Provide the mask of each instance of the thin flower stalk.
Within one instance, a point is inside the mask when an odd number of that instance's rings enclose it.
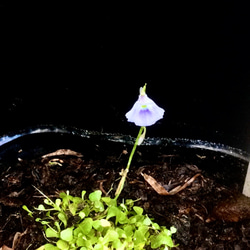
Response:
[[[129,171],[130,166],[136,149],[138,144],[139,146],[139,140],[141,144],[142,143],[141,138],[141,136],[145,137],[146,129],[146,127],[141,127],[140,129],[137,137],[132,150],[130,154],[126,169],[122,171],[122,177],[120,181],[117,189],[115,194],[115,198],[116,200],[119,196],[124,186],[124,183],[127,176],[127,174]]]
[[[122,176],[117,188],[115,195],[115,199],[119,199],[118,198],[120,194],[123,189],[126,178],[136,149],[143,141],[145,137],[146,131],[146,126],[150,126],[154,124],[159,120],[163,118],[164,110],[155,104],[155,102],[146,95],[146,83],[144,86],[140,88],[140,94],[138,99],[135,103],[130,111],[126,113],[126,116],[129,122],[134,122],[136,126],[140,126],[140,129],[132,150],[130,154],[126,169],[121,171],[121,176]]]

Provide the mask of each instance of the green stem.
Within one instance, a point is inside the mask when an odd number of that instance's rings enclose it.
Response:
[[[146,131],[146,127],[141,127],[140,129],[137,137],[132,150],[130,154],[126,169],[122,171],[122,177],[120,181],[117,189],[115,195],[115,199],[117,200],[124,186],[125,181],[127,176],[127,174],[129,170],[132,160],[134,154],[137,146],[139,142],[141,135],[145,136]],[[142,142],[141,140],[140,144]]]

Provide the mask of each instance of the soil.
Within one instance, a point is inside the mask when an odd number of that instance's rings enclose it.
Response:
[[[140,199],[137,203],[158,223],[167,227],[173,226],[177,227],[177,233],[173,235],[174,240],[179,246],[175,249],[236,249],[250,249],[250,222],[249,199],[240,194],[247,162],[233,157],[210,151],[181,149],[141,145],[137,150],[132,163],[125,186],[120,198]],[[1,148],[0,199],[0,248],[3,244],[11,248],[15,237],[15,249],[35,249],[45,243],[41,225],[36,223],[22,208],[24,204],[31,208],[43,203],[43,199],[33,186],[38,188],[52,199],[57,197],[59,192],[69,190],[70,194],[80,196],[82,190],[89,192],[100,188],[104,195],[112,188],[109,195],[113,197],[120,178],[119,173],[125,167],[128,160],[131,145],[105,141],[71,138],[64,135],[56,136],[33,135],[33,136],[15,140],[16,142]],[[159,195],[143,177],[142,173],[152,177],[168,191],[178,186],[182,185],[194,176],[199,174],[192,183],[179,192],[173,195]],[[60,149],[69,149],[73,151],[56,151]],[[234,176],[229,178],[229,173]]]

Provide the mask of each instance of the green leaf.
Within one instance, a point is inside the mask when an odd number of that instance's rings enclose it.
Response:
[[[116,199],[112,199],[109,197],[102,197],[102,199],[106,204],[106,205],[110,206],[114,206],[117,207],[117,200]]]
[[[81,233],[78,234],[76,240],[76,245],[79,247],[90,247],[87,249],[92,249],[92,245],[96,244],[98,240],[98,239],[95,235],[95,230],[91,230],[93,231],[93,234],[88,235],[88,237],[85,236]],[[74,230],[76,231],[78,229]],[[75,235],[75,231],[74,233]]]
[[[76,244],[78,245],[76,246],[84,247],[86,247],[82,249],[93,249],[92,245],[91,240],[87,240],[82,238],[78,238]]]
[[[112,217],[117,216],[119,216],[120,211],[121,212],[117,207],[113,207],[113,206],[109,208],[108,211],[106,219],[108,220],[109,219]]]
[[[68,250],[69,249],[69,245],[66,241],[60,240],[58,240],[56,244],[59,249],[64,250]]]
[[[62,212],[58,213],[58,216],[59,220],[63,222],[65,229],[67,226],[67,219],[66,215]]]
[[[101,200],[108,206],[117,206],[116,200],[114,199],[109,198],[111,197],[102,197]]]
[[[83,199],[79,197],[73,197],[73,203],[78,204],[78,205],[82,203],[83,203]]]
[[[100,201],[102,193],[100,190],[97,190],[89,194],[89,200],[94,202],[95,201]]]
[[[114,240],[118,239],[119,236],[117,232],[113,229],[109,229],[104,237],[103,242],[105,244],[109,242],[113,242]]]
[[[79,214],[78,214],[81,219],[85,218],[86,215],[85,214],[83,211],[80,211]]]
[[[83,190],[81,193],[81,197],[83,201],[84,199],[84,197],[86,193],[87,192]]]
[[[104,219],[101,219],[100,222],[102,227],[110,227],[111,225],[111,224],[108,220]]]
[[[80,212],[82,212],[86,215],[84,216],[87,217],[91,211],[91,210],[88,205]]]
[[[116,225],[119,221],[119,223],[123,224],[127,222],[128,220],[126,214],[119,209],[120,208],[114,207],[109,207],[106,219],[108,219],[115,216],[116,218]]]
[[[152,223],[152,225],[153,229],[158,230],[160,230],[160,226],[156,223]]]
[[[59,233],[53,229],[51,228],[47,228],[45,231],[45,233],[46,237],[50,238],[51,237],[59,238]]]
[[[62,240],[58,240],[56,243],[57,247],[62,250],[68,250],[69,249],[69,245],[66,241]]]
[[[143,233],[144,232],[140,230],[136,230],[134,234],[134,241],[135,245],[139,245],[141,243],[145,242],[145,237]]]
[[[85,243],[86,240],[81,237],[78,237],[76,241],[77,246],[80,247],[85,247],[86,246]]]
[[[120,239],[121,238],[127,238],[126,232],[122,229],[118,227],[117,229],[116,227],[116,231],[118,234]]]
[[[152,224],[152,223],[151,219],[147,216],[146,217],[143,221],[143,225],[147,225],[148,226]]]
[[[52,218],[51,217],[51,210],[50,210],[46,212],[46,217]]]
[[[47,225],[51,223],[47,221],[40,220],[39,222],[43,225]]]
[[[29,216],[33,217],[33,212],[31,210],[30,211],[26,205],[23,205],[22,208],[26,211],[27,211]]]
[[[142,215],[143,213],[143,208],[136,206],[134,206],[133,209],[138,215]]]
[[[173,226],[171,227],[170,228],[171,234],[173,234],[177,232],[177,229]]]
[[[103,212],[104,210],[104,206],[102,202],[98,200],[94,202],[95,211],[98,212]]]
[[[69,195],[69,193],[62,192],[61,194],[60,192],[60,197],[62,200],[62,205],[61,205],[64,210],[68,208],[68,206],[73,199],[73,196]]]
[[[44,203],[48,205],[53,206],[55,204],[49,199],[44,199]]]
[[[42,211],[46,211],[46,207],[45,209],[44,205],[40,204],[37,208],[37,210]]]
[[[157,235],[150,238],[151,244],[151,246],[153,249],[158,248],[162,245],[165,246],[174,247],[173,240],[172,242],[171,236],[165,234],[165,233],[161,233]]]
[[[38,222],[42,221],[42,219],[40,218],[36,218],[35,221]]]
[[[88,235],[90,232],[92,228],[93,222],[92,218],[86,218],[84,221],[79,224],[79,227],[84,235]]]
[[[61,192],[59,195],[60,198],[64,200],[65,198],[66,196],[67,198],[67,194],[65,192]]]
[[[49,244],[45,244],[44,247],[45,250],[59,250],[61,249],[53,245],[48,243]]]
[[[62,231],[61,230],[60,226],[61,222],[60,224],[58,220],[54,222],[54,224],[56,227],[58,232]]]
[[[129,218],[129,223],[132,224],[137,224],[135,225],[139,226],[143,224],[144,216],[142,215],[136,215]]]
[[[61,203],[62,203],[61,199],[56,199],[56,200],[55,202],[56,206],[60,207]]]
[[[69,204],[69,209],[72,215],[75,216],[77,211],[78,205],[77,203],[73,203]]]
[[[128,210],[125,204],[121,203],[120,206],[121,209],[122,207],[121,211],[127,212]]]
[[[131,237],[133,234],[134,226],[130,225],[126,225],[125,227],[124,225],[124,231],[127,237]]]
[[[104,249],[102,244],[99,244],[99,243],[95,245],[93,249],[96,250],[103,250]]]
[[[131,208],[134,206],[134,200],[130,199],[127,199],[125,203],[125,205]]]
[[[73,237],[73,229],[72,227],[70,228],[66,228],[65,230],[61,231],[60,236],[61,239],[68,242],[72,241]]]
[[[99,230],[97,231],[101,231],[102,227],[101,222],[100,220],[95,220],[94,222],[93,220],[93,225],[92,225],[94,229]]]
[[[92,245],[95,245],[98,241],[99,237],[97,237],[93,235],[92,235],[90,239]],[[93,231],[94,231],[94,230],[93,229]]]
[[[113,241],[112,246],[116,249],[120,249],[118,250],[124,249],[124,247],[121,241],[119,240],[121,239],[117,239]]]

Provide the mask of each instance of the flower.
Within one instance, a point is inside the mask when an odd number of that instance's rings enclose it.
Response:
[[[158,106],[157,106],[155,102],[147,96],[145,92],[146,88],[146,83],[144,86],[140,88],[140,94],[138,99],[135,103],[130,111],[126,113],[126,118],[127,118],[129,122],[133,122],[138,126],[150,126],[154,124],[159,120],[163,118],[164,110]]]

